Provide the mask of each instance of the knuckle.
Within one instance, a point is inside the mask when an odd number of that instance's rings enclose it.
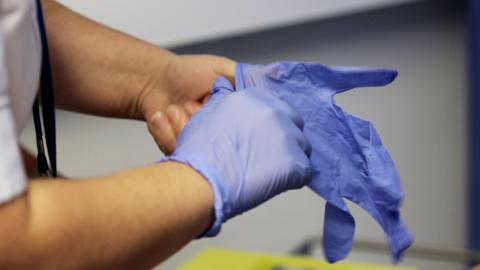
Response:
[[[309,181],[311,177],[311,167],[309,159],[304,155],[296,156],[298,155],[291,155],[287,160],[285,165],[284,163],[284,168],[286,168],[289,176],[292,187],[296,188],[300,188],[306,185]]]

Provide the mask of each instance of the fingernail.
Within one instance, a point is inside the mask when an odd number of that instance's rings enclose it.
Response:
[[[151,119],[151,124],[153,128],[161,130],[165,125],[165,118],[164,118],[162,113],[161,112],[157,112],[155,113],[154,113]]]

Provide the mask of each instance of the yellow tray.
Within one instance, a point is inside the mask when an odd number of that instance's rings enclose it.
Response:
[[[211,248],[203,251],[192,259],[176,270],[271,270],[277,267],[282,267],[286,270],[334,270],[414,270],[414,268],[399,267],[367,264],[360,264],[344,263],[328,264],[327,262],[307,257],[295,256],[283,256],[241,251],[221,249],[215,249]]]

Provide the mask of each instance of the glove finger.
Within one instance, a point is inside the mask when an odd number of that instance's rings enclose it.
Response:
[[[310,143],[302,131],[298,127],[294,129],[295,128],[290,129],[293,134],[292,133],[293,136],[291,137],[295,138],[296,142],[300,147],[304,153],[309,159],[310,155],[311,157],[312,147]]]
[[[370,176],[368,184],[364,187],[368,189],[361,193],[357,193],[345,190],[343,192],[349,199],[360,206],[375,219],[387,235],[392,258],[395,263],[399,261],[403,253],[413,242],[413,237],[404,223],[401,218],[398,209],[400,209],[403,193],[398,173],[390,156],[387,151],[383,146],[379,136],[375,128],[368,122],[352,115],[348,115],[348,123],[352,130],[356,130],[355,137],[362,149],[367,149],[368,158],[365,158],[367,171],[366,174]],[[365,200],[367,194],[370,200]]]
[[[332,263],[344,259],[349,253],[352,247],[353,240],[355,229],[355,221],[351,214],[347,211],[342,210],[333,205],[334,204],[327,203],[325,211],[323,243],[324,247],[324,255],[328,262]]]
[[[413,237],[412,235],[401,218],[398,210],[389,210],[382,207],[377,207],[377,212],[370,210],[365,209],[380,225],[384,231],[387,237],[389,243],[389,247],[393,262],[397,264],[400,260],[404,252],[413,242]]]
[[[225,96],[234,92],[235,92],[234,88],[230,82],[224,77],[218,77],[215,81],[212,87],[212,89],[210,93],[210,97],[208,102],[210,102],[221,99]]]
[[[253,81],[248,77],[255,75],[255,71],[252,70],[248,73],[247,74],[251,76],[245,76],[245,69],[247,69],[250,67],[254,67],[254,65],[245,64],[241,63],[237,63],[235,70],[235,86],[237,91],[242,90],[246,88],[251,86],[255,86],[253,83],[252,85]],[[248,81],[246,80],[249,79]]]
[[[287,178],[288,179],[286,189],[298,189],[302,188],[309,183],[312,179],[311,174],[312,176],[312,171],[310,161],[308,157],[301,148],[296,148],[292,149],[291,153],[291,157],[290,164],[292,164],[292,167],[290,167],[290,172]]]
[[[312,146],[307,137],[304,136],[305,141],[303,147],[303,149],[308,158],[310,158],[312,154],[313,149]]]
[[[303,131],[304,127],[304,121],[302,117],[296,112],[286,103],[279,99],[275,98],[276,100],[276,108],[280,108],[279,112],[287,117],[291,120],[292,120],[296,127],[301,131]]]
[[[398,263],[401,259],[406,249],[408,249],[413,243],[413,236],[410,232],[405,224],[402,220],[398,214],[398,218],[390,230],[389,237],[388,237],[390,252],[391,250],[392,258],[394,263]]]
[[[251,88],[244,90],[249,92],[268,106],[275,108],[275,111],[291,120],[295,124],[297,128],[303,131],[304,125],[304,121],[302,117],[288,104],[272,94],[271,92],[263,89],[255,88]]]
[[[294,123],[294,121],[285,117],[283,117],[278,120],[282,122],[282,126],[284,127],[284,131],[288,133],[288,137],[290,141],[289,144],[295,144],[299,146],[299,151],[303,151],[302,155],[304,155],[306,159],[310,158],[312,151],[312,147],[309,141],[298,125]]]
[[[336,93],[340,93],[357,87],[373,87],[384,86],[392,82],[397,77],[398,73],[397,71],[389,69],[370,69],[366,68],[344,67],[336,67],[332,69],[332,74],[330,74],[327,84],[327,86],[332,88]]]

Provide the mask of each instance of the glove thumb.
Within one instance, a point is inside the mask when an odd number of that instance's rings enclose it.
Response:
[[[329,81],[330,86],[337,94],[354,88],[361,87],[375,87],[384,86],[394,81],[398,74],[398,72],[394,70],[388,69],[371,69],[367,68],[345,67],[336,67],[332,69],[333,73],[331,74],[330,83]]]
[[[324,247],[324,254],[328,262],[333,263],[343,259],[348,255],[352,247],[355,228],[355,221],[349,212],[338,208],[331,203],[327,203],[325,211],[323,243]]]
[[[224,77],[218,77],[215,81],[212,87],[210,94],[209,102],[212,102],[218,100],[222,100],[225,96],[235,92],[234,88],[230,82]]]

